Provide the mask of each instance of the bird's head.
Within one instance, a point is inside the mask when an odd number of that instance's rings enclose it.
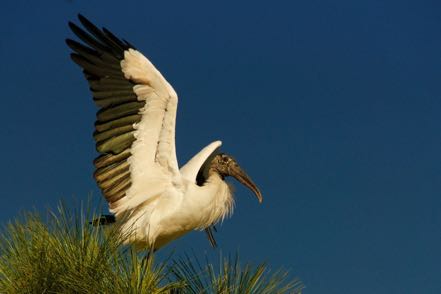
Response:
[[[234,177],[237,180],[252,191],[255,195],[260,203],[264,200],[260,191],[251,179],[245,172],[238,164],[234,158],[224,153],[220,153],[215,156],[211,162],[210,169],[216,172],[223,178],[230,176]]]

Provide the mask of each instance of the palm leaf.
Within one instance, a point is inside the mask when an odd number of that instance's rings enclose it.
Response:
[[[0,293],[169,293],[171,289],[180,287],[180,282],[166,282],[168,271],[164,263],[153,264],[153,257],[149,259],[122,245],[123,238],[119,233],[116,226],[102,227],[96,227],[89,225],[89,221],[97,217],[89,210],[69,211],[61,204],[56,212],[49,211],[47,219],[43,220],[38,213],[26,213],[19,219],[5,226],[1,236],[0,249]]]
[[[216,269],[214,263],[206,259],[204,264],[195,256],[191,257],[187,255],[180,259],[175,261],[170,269],[176,280],[186,281],[186,286],[182,289],[176,291],[179,293],[192,293],[196,294],[200,293],[227,294],[247,294],[256,293],[263,294],[286,293],[300,293],[303,288],[303,284],[297,279],[288,281],[288,272],[281,270],[272,273],[265,263],[254,266],[249,263],[242,265],[239,259],[239,255],[237,253],[233,258],[231,256],[224,258],[220,254],[218,269]]]
[[[16,220],[6,225],[0,234],[0,293],[151,293],[155,294],[164,293],[217,293],[221,294],[250,293],[268,294],[279,293],[300,293],[303,287],[299,279],[290,280],[287,272],[282,270],[273,272],[263,263],[256,266],[248,263],[242,265],[238,256],[224,258],[220,256],[218,262],[210,262],[207,257],[203,263],[197,258],[186,255],[182,258],[173,260],[169,258],[161,262],[156,262],[153,254],[147,258],[144,254],[122,244],[127,236],[121,236],[117,226],[93,226],[88,223],[99,215],[89,209],[90,205],[80,205],[79,209],[67,210],[65,205],[60,204],[55,212],[49,210],[45,219],[35,212],[26,213]]]

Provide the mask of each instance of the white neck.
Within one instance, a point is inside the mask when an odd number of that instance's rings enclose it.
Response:
[[[201,211],[196,215],[200,216],[196,219],[194,219],[194,228],[199,229],[203,229],[222,220],[233,212],[234,200],[230,186],[216,173],[211,173],[204,185],[196,188],[197,189],[196,193],[191,193],[187,194],[193,199],[187,199],[186,204],[187,205],[191,206],[192,211]]]

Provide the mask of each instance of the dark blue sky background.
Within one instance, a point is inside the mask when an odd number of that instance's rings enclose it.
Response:
[[[221,138],[224,151],[235,156],[262,189],[266,201],[260,206],[248,191],[237,185],[237,207],[234,215],[221,226],[217,238],[223,253],[239,250],[243,260],[255,262],[266,261],[275,269],[283,266],[306,283],[305,294],[341,293],[441,293],[441,20],[440,1],[215,1],[4,1],[0,3],[1,159],[1,222],[7,222],[22,210],[55,206],[60,199],[86,199],[91,192],[97,200],[101,197],[92,177],[95,150],[92,136],[95,108],[79,68],[70,61],[64,39],[72,36],[66,24],[79,12],[134,44],[156,65],[178,92],[180,101],[177,123],[178,158],[182,164],[209,142]],[[191,251],[213,253],[203,233],[192,233],[167,248],[179,254]]]

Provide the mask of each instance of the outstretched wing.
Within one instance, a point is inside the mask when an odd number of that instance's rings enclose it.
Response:
[[[71,54],[71,59],[81,67],[90,87],[95,102],[100,109],[97,114],[94,136],[97,150],[101,154],[94,162],[96,167],[95,178],[109,204],[111,211],[117,214],[133,209],[144,203],[150,203],[159,197],[164,190],[173,185],[173,180],[180,175],[176,158],[175,143],[175,125],[177,105],[177,96],[174,90],[150,61],[129,43],[114,36],[111,32],[104,28],[100,30],[83,16],[79,15],[79,19],[85,30],[70,22],[69,27],[83,43],[67,39],[67,45],[75,52]]]

